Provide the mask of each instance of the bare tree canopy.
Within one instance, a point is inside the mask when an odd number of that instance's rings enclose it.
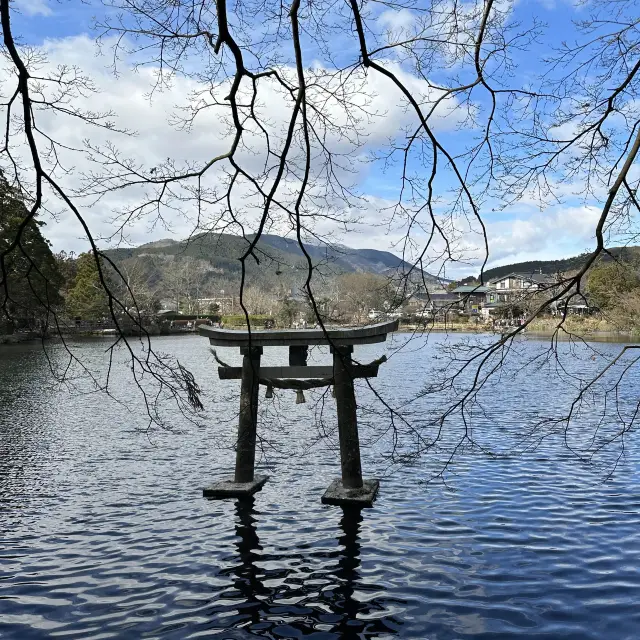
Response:
[[[483,411],[483,395],[508,371],[526,376],[527,367],[548,366],[575,391],[572,405],[524,418],[517,442],[529,446],[552,432],[566,433],[568,447],[584,460],[612,443],[624,450],[624,436],[635,424],[638,397],[621,409],[617,391],[636,362],[635,345],[626,346],[615,360],[603,361],[592,346],[580,342],[581,357],[598,359],[584,374],[568,373],[561,360],[576,355],[559,346],[558,337],[568,334],[564,313],[559,314],[550,344],[532,361],[521,361],[517,338],[540,315],[584,298],[589,271],[612,243],[632,243],[637,237],[640,130],[640,9],[630,0],[583,3],[566,21],[572,37],[540,53],[548,27],[533,12],[504,1],[313,2],[160,2],[156,0],[105,0],[96,9],[94,38],[117,83],[134,68],[151,105],[159,103],[167,112],[167,130],[156,134],[175,140],[175,154],[162,158],[132,141],[136,133],[120,123],[128,107],[126,97],[102,105],[93,81],[81,67],[55,63],[55,45],[30,45],[19,27],[19,7],[0,0],[4,63],[0,72],[4,131],[0,159],[1,178],[26,205],[23,217],[0,247],[0,284],[5,315],[12,305],[11,265],[18,255],[32,263],[25,280],[43,279],[26,241],[35,219],[68,226],[67,236],[82,236],[94,260],[96,277],[105,292],[105,305],[130,356],[136,381],[153,400],[169,394],[185,406],[200,406],[197,385],[180,364],[155,352],[147,336],[143,356],[122,331],[124,321],[142,328],[140,291],[132,274],[123,272],[103,250],[161,228],[190,238],[203,232],[232,233],[242,237],[240,305],[248,323],[250,310],[264,307],[251,283],[250,270],[271,263],[259,240],[268,232],[294,237],[308,265],[303,292],[321,328],[327,313],[318,304],[323,283],[322,270],[309,254],[309,245],[341,243],[344,233],[372,224],[409,266],[396,274],[394,286],[400,293],[428,271],[444,277],[464,264],[477,268],[481,287],[485,266],[504,250],[488,231],[497,214],[523,202],[541,208],[579,202],[591,222],[592,249],[581,267],[531,294],[523,322],[499,335],[471,340],[445,351],[441,376],[418,396],[431,396],[438,410],[418,420],[402,405],[376,391],[371,400],[392,443],[390,459],[401,460],[435,450],[446,440],[448,461],[467,444],[496,451],[471,429]],[[568,435],[588,400],[601,419],[592,422],[594,437],[575,445]],[[182,152],[179,136],[201,137],[209,128],[215,132],[189,155]],[[377,196],[367,192],[365,174],[384,184]],[[47,323],[55,329],[59,312],[49,303]],[[176,284],[191,296],[198,284]],[[165,102],[178,90],[179,104]]]

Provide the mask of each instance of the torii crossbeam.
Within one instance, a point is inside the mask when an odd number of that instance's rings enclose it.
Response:
[[[203,490],[204,497],[219,498],[248,496],[260,490],[269,477],[255,475],[255,454],[259,389],[259,383],[276,386],[278,380],[319,378],[325,386],[333,383],[337,408],[342,477],[333,481],[321,500],[327,504],[354,504],[371,507],[378,490],[379,481],[375,479],[363,480],[362,476],[354,384],[354,379],[377,376],[379,362],[366,365],[355,365],[352,360],[354,345],[384,342],[388,334],[397,330],[399,323],[394,321],[356,328],[288,330],[230,330],[204,326],[199,327],[200,334],[208,338],[211,345],[221,347],[239,347],[243,358],[242,367],[219,367],[220,379],[241,379],[241,391],[235,474],[234,478],[217,483]],[[289,346],[289,367],[261,367],[261,360],[264,346]],[[333,366],[307,366],[307,354],[309,345],[329,345],[333,356]]]

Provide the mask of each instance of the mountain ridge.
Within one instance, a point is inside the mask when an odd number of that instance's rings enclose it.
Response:
[[[492,279],[502,277],[514,272],[526,274],[540,273],[550,275],[558,273],[566,273],[581,268],[592,252],[585,252],[579,255],[555,260],[534,260],[504,265],[485,270],[483,275],[485,283]],[[623,246],[607,249],[607,253],[602,254],[601,258],[605,263],[614,259],[629,262],[640,259],[640,246]],[[463,282],[481,279],[477,277],[470,276],[460,281]]]
[[[150,286],[155,290],[168,283],[179,264],[184,264],[187,258],[196,263],[199,271],[206,274],[203,285],[204,289],[233,290],[238,288],[242,273],[240,258],[248,248],[248,240],[240,236],[205,232],[182,241],[163,239],[143,244],[137,247],[109,249],[104,252],[118,265],[131,266],[134,261],[138,263],[136,269],[141,270]],[[416,269],[412,265],[393,253],[374,249],[356,249],[335,245],[304,244],[305,249],[311,258],[318,277],[329,278],[346,273],[361,272],[390,276],[397,271],[415,273],[415,280],[424,280],[435,288],[442,288],[450,281]],[[307,260],[297,240],[272,234],[262,234],[255,248],[256,259],[251,258],[245,262],[247,284],[270,290],[283,289],[298,290],[306,278],[308,267]]]

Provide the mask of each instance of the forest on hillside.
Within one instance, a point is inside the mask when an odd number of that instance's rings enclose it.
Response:
[[[487,282],[507,275],[511,273],[530,274],[538,273],[551,275],[562,274],[568,274],[578,270],[585,264],[590,256],[590,252],[585,252],[579,255],[555,260],[534,260],[517,263],[512,263],[487,269],[483,273],[483,281]],[[622,263],[633,263],[640,259],[640,246],[623,246],[621,247],[612,247],[599,257],[602,262],[618,261]],[[480,275],[465,278],[460,281],[463,283],[480,280]]]

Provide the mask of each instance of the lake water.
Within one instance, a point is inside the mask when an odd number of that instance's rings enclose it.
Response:
[[[569,454],[559,438],[549,437],[534,452],[495,458],[470,450],[459,456],[442,483],[422,483],[442,462],[446,447],[409,466],[390,467],[384,455],[389,443],[382,438],[362,453],[365,477],[384,476],[379,496],[373,509],[357,511],[321,505],[321,495],[340,469],[333,439],[318,439],[317,404],[296,405],[294,392],[279,393],[273,403],[263,402],[260,432],[267,437],[260,463],[272,477],[261,492],[249,501],[206,501],[201,488],[232,470],[238,381],[220,382],[206,340],[195,336],[159,338],[155,347],[177,356],[201,381],[206,409],[198,426],[167,408],[173,431],[147,430],[140,398],[118,357],[111,378],[114,399],[90,391],[82,377],[64,386],[53,384],[39,344],[0,348],[0,637],[4,639],[57,638],[311,638],[315,639],[396,638],[640,638],[640,456],[633,432],[626,436],[624,455],[611,479],[602,480],[610,459],[601,468],[582,464]],[[547,369],[496,382],[475,427],[497,443],[522,427],[519,419],[567,401],[568,393]],[[408,400],[435,375],[437,349],[432,345],[402,350],[382,366],[375,385],[396,402]],[[98,373],[106,368],[105,340],[74,343],[73,347]],[[377,433],[385,417],[366,410],[362,417],[362,437]],[[638,376],[631,373],[621,400],[629,405],[638,400]],[[427,398],[406,406],[416,421],[434,409]],[[379,356],[386,347],[376,344],[356,351],[364,362]],[[331,433],[336,419],[327,398],[323,427]],[[264,364],[282,362],[287,352],[265,350]],[[65,351],[51,344],[49,358],[62,365]],[[542,348],[538,342],[521,343],[523,356]],[[575,358],[575,371],[590,366],[593,357]],[[598,346],[606,358],[620,348],[609,344]],[[219,354],[237,364],[238,353]]]

